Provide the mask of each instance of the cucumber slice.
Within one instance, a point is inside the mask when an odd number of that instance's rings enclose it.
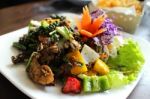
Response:
[[[102,89],[101,88],[99,84],[99,79],[98,78],[100,77],[96,76],[92,76],[91,79],[92,88],[92,92],[98,92]]]
[[[83,92],[87,93],[92,91],[91,78],[90,76],[87,76],[83,74],[80,74],[78,77],[83,80]]]
[[[88,93],[94,92],[98,92],[102,91],[102,92],[107,90],[111,88],[111,86],[108,78],[105,74],[105,76],[88,76],[84,74],[81,74],[77,76],[81,79],[82,79],[83,83],[83,92]]]
[[[87,93],[87,92],[91,92],[92,90],[91,82],[91,78],[89,77],[85,77],[83,80],[83,91]]]
[[[99,84],[101,88],[101,91],[105,91],[109,89],[111,88],[109,87],[111,87],[108,79],[107,76],[100,76],[99,79]]]

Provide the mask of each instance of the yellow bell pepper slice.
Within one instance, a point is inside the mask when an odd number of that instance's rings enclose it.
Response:
[[[109,68],[108,67],[102,60],[98,59],[97,59],[94,65],[93,70],[97,72],[102,75],[104,75],[108,73],[109,72]]]
[[[88,71],[87,67],[85,63],[85,61],[80,52],[79,51],[76,51],[69,53],[68,57],[69,55],[69,59],[73,60],[73,61],[81,63],[83,65],[79,65],[75,64],[74,65],[71,69],[71,73],[75,75],[77,75]]]

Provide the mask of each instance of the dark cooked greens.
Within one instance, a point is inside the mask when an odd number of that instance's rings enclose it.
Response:
[[[20,50],[20,54],[19,54],[16,56],[12,56],[12,59],[13,63],[18,64],[16,63],[21,63],[25,62],[25,60],[29,59],[29,58],[32,53],[33,52],[38,50],[40,46],[39,46],[41,42],[42,42],[42,44],[48,46],[48,43],[56,42],[60,40],[61,36],[61,34],[60,36],[56,30],[55,32],[56,27],[61,26],[67,26],[65,27],[72,31],[71,27],[68,25],[68,21],[65,17],[56,15],[52,15],[51,18],[49,18],[45,19],[38,23],[38,22],[31,21],[29,24],[29,30],[28,34],[27,34],[22,37],[20,37],[19,41],[13,43],[13,47],[14,47],[19,50]],[[50,23],[47,23],[52,19],[57,19]],[[40,42],[40,37],[44,37],[42,38],[41,39],[45,40],[45,42],[43,41],[41,41]],[[47,43],[47,45],[45,44],[44,43]],[[41,24],[40,26],[38,25]]]

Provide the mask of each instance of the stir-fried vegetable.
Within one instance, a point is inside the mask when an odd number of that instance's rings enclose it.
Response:
[[[56,27],[56,30],[59,34],[60,32],[60,36],[61,35],[67,40],[73,39],[73,37],[71,31],[68,30],[67,27]]]
[[[118,27],[113,24],[112,22],[102,10],[97,10],[91,13],[90,14],[87,6],[83,8],[82,18],[77,20],[77,25],[74,29],[68,20],[64,16],[53,15],[48,18],[44,19],[40,21],[31,20],[29,24],[29,30],[27,34],[20,38],[18,42],[14,42],[12,46],[21,51],[17,56],[12,56],[12,61],[14,64],[23,63],[27,62],[26,72],[31,80],[36,83],[44,86],[58,84],[57,82],[61,82],[63,84],[62,93],[80,93],[83,89],[83,92],[88,93],[101,92],[114,88],[120,87],[130,83],[131,81],[135,80],[144,62],[144,59],[139,47],[133,40],[127,40],[123,41],[123,39],[118,31]]]
[[[109,68],[102,60],[98,59],[97,59],[94,65],[93,70],[94,70],[100,74],[103,75],[107,75],[105,74],[109,73]]]
[[[54,82],[54,75],[51,69],[48,65],[40,65],[38,61],[39,56],[38,53],[34,52],[34,54],[33,52],[28,63],[27,72],[30,78],[36,83],[43,85],[48,85],[52,84],[53,86]]]
[[[71,73],[75,75],[83,73],[87,71],[87,67],[86,66],[85,61],[80,52],[79,51],[75,51],[68,54],[69,59],[72,63],[73,67],[72,65]]]

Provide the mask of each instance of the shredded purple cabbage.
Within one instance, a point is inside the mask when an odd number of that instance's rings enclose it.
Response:
[[[111,19],[107,18],[106,18],[104,22],[100,28],[106,28],[107,30],[105,32],[98,36],[101,41],[101,42],[103,45],[107,45],[113,42],[113,37],[120,34],[118,32],[118,27],[114,24],[113,23]],[[99,9],[99,10],[94,11],[91,13],[92,19],[96,18],[101,15],[105,14],[103,10]]]
[[[105,12],[101,9],[97,9],[99,10],[96,10],[92,12],[91,13],[92,19],[98,18],[100,15],[105,15]]]
[[[118,31],[118,27],[114,24],[113,24],[111,19],[107,18],[106,19],[100,28],[106,28],[107,30],[101,35],[100,36],[100,37],[102,44],[107,45],[113,42],[113,37],[119,34]]]

